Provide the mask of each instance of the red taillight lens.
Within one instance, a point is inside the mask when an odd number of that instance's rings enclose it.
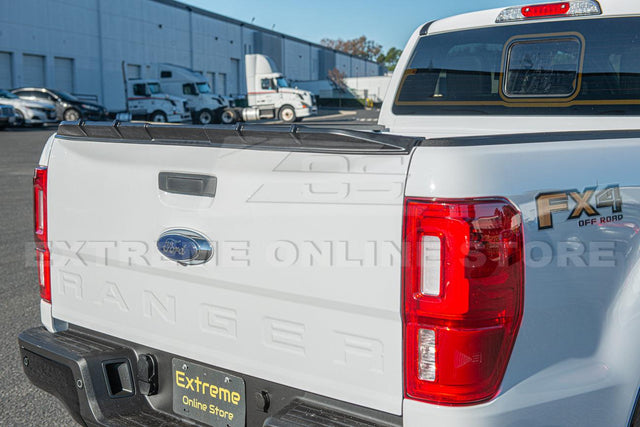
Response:
[[[34,238],[36,246],[36,255],[41,299],[51,303],[50,261],[50,254],[48,244],[47,205],[47,168],[35,168],[33,183],[34,193]]]
[[[552,16],[563,15],[568,13],[570,8],[570,2],[560,2],[558,3],[545,4],[526,6],[521,8],[521,12],[524,17],[527,18],[543,17]]]
[[[407,199],[405,203],[403,282],[404,286],[405,359],[405,385],[407,397],[439,404],[470,404],[489,400],[497,394],[513,347],[522,315],[524,284],[523,234],[520,214],[514,206],[502,199],[444,200]],[[427,283],[431,279],[440,283]]]

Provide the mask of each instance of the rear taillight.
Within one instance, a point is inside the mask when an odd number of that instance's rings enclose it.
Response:
[[[477,403],[491,399],[498,393],[515,340],[522,315],[524,288],[523,234],[520,214],[515,207],[504,199],[428,200],[409,198],[405,203],[403,268],[404,298],[405,390],[407,398],[440,404],[461,405]]]
[[[41,299],[51,303],[50,259],[50,255],[48,243],[47,208],[47,168],[41,167],[35,169],[33,182],[34,194],[34,237],[36,248],[36,257]]]

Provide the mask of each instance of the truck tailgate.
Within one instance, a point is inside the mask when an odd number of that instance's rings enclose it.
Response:
[[[111,136],[107,125],[103,131],[63,125],[52,147],[49,162],[49,188],[48,201],[52,267],[52,316],[67,322],[206,363],[349,402],[400,415],[402,402],[401,250],[402,202],[409,157],[406,151],[341,150],[293,149],[287,144],[259,144],[254,147],[181,141],[179,127],[130,127],[151,136],[143,141]],[[175,228],[197,231],[212,243],[214,257],[205,264],[184,266],[162,256],[156,246],[160,235]],[[163,172],[171,176],[206,175],[218,179],[214,197],[172,193],[159,189],[159,174]],[[233,134],[210,130],[207,137]]]

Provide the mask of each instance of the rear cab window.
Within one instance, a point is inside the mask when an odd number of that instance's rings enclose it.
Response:
[[[502,90],[505,98],[523,98],[536,97],[546,101],[548,97],[569,98],[576,93],[580,83],[581,71],[582,48],[584,44],[579,34],[573,33],[537,38],[524,38],[516,37],[506,46],[506,60],[503,78]]]
[[[507,115],[584,114],[640,115],[640,18],[628,18],[587,19],[507,25],[423,36],[419,41],[401,81],[393,106],[393,114],[457,115],[486,114]]]

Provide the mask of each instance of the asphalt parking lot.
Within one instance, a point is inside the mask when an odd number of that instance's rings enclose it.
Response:
[[[8,130],[0,132],[0,270],[1,278],[0,287],[2,294],[0,316],[0,351],[2,387],[0,391],[0,425],[7,426],[45,425],[58,426],[70,426],[75,424],[58,400],[32,386],[23,375],[17,344],[17,336],[20,331],[39,324],[39,304],[36,268],[33,258],[32,181],[33,170],[48,136],[54,132],[55,127],[42,130]]]
[[[17,343],[17,337],[20,331],[40,324],[38,289],[33,247],[32,200],[32,182],[33,168],[37,163],[42,149],[48,137],[55,132],[55,126],[43,129],[11,129],[0,132],[0,269],[2,298],[0,302],[0,379],[0,426],[70,426],[77,425],[56,398],[33,387],[23,374]],[[305,121],[301,124],[340,126],[356,126],[364,130],[374,127],[379,112],[375,110],[336,110],[324,110],[320,116]]]

